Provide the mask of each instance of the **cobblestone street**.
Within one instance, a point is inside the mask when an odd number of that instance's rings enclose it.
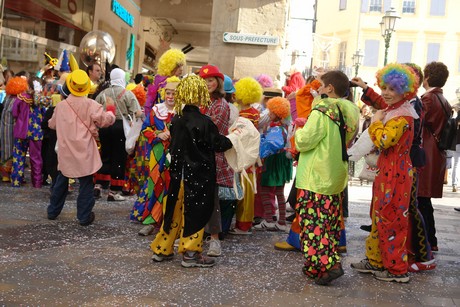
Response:
[[[436,224],[439,242],[439,251],[436,255],[438,266],[434,271],[412,274],[410,284],[387,283],[375,280],[371,275],[360,274],[350,269],[350,264],[363,258],[366,233],[358,229],[360,225],[369,223],[368,213],[371,194],[371,187],[354,182],[350,187],[350,216],[347,221],[347,252],[342,259],[345,275],[326,287],[316,285],[302,274],[302,255],[297,252],[286,252],[274,250],[274,242],[285,239],[286,234],[273,232],[255,232],[250,236],[229,236],[222,242],[223,256],[217,259],[216,267],[205,269],[185,269],[180,266],[180,256],[169,262],[152,263],[149,245],[154,236],[144,237],[136,235],[141,225],[130,222],[128,216],[133,200],[118,202],[97,201],[94,211],[96,215],[95,223],[88,227],[81,227],[76,221],[75,192],[69,197],[63,212],[56,221],[46,220],[46,210],[49,194],[49,188],[33,189],[28,185],[19,189],[14,189],[5,184],[0,185],[0,305],[7,306],[266,306],[460,306],[460,213],[453,210],[453,206],[460,206],[459,194],[451,193],[446,186],[443,200],[434,199]]]

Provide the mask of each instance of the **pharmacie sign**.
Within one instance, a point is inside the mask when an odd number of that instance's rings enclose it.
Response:
[[[134,19],[133,15],[129,13],[127,9],[122,6],[118,1],[114,0],[112,0],[111,10],[121,19],[125,22],[130,26],[133,27],[134,23]]]
[[[279,37],[275,36],[274,36],[251,34],[238,33],[224,32],[223,37],[223,42],[226,43],[236,43],[245,44],[266,45],[278,45],[279,43]]]

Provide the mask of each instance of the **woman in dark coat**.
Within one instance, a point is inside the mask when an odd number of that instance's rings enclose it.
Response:
[[[446,65],[441,62],[430,62],[424,69],[424,76],[423,85],[426,91],[421,97],[423,108],[425,113],[423,127],[423,146],[426,156],[426,165],[421,170],[419,174],[418,191],[418,197],[419,209],[423,216],[427,230],[428,240],[433,251],[438,251],[433,208],[430,198],[442,198],[443,190],[444,176],[446,169],[446,151],[438,149],[436,139],[439,137],[447,121],[446,112],[451,115],[451,106],[443,95],[442,87],[446,84],[449,73]]]

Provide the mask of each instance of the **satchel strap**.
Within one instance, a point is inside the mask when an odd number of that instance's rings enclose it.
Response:
[[[446,116],[447,121],[448,121],[450,117],[444,105],[438,95],[438,94],[435,93],[434,95],[436,96]],[[436,142],[439,143],[439,136],[437,136],[431,128],[427,126],[428,129],[431,133],[435,139]]]

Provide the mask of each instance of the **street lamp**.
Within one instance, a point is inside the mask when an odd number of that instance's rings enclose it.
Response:
[[[359,75],[358,74],[359,67],[362,63],[364,56],[363,50],[359,49],[353,54],[352,59],[352,63],[354,68],[355,66],[355,76]]]
[[[381,30],[381,34],[384,39],[385,43],[385,48],[384,67],[387,63],[387,59],[389,44],[390,46],[391,35],[394,31],[396,20],[400,18],[397,14],[396,10],[393,7],[389,9],[391,10],[386,11],[384,17],[383,15],[382,20],[380,23]]]

